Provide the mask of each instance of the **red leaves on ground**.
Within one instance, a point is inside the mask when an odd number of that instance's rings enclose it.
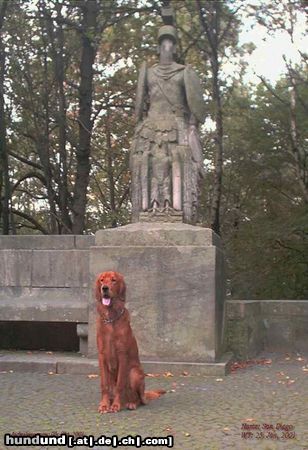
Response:
[[[231,364],[230,369],[231,373],[233,373],[240,369],[243,369],[254,366],[255,365],[267,365],[272,363],[272,360],[263,358],[264,359],[257,359],[242,361],[238,361]]]

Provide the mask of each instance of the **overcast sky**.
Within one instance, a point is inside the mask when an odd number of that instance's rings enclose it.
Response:
[[[247,57],[249,68],[245,82],[246,81],[256,82],[260,81],[254,74],[254,72],[265,77],[273,83],[286,71],[283,56],[284,55],[295,63],[300,61],[300,57],[298,49],[306,53],[308,49],[308,35],[306,31],[305,19],[304,14],[298,16],[299,21],[295,29],[294,37],[295,42],[294,46],[291,42],[287,32],[276,32],[274,36],[270,36],[267,32],[266,28],[260,25],[256,25],[251,29],[253,22],[252,18],[246,20],[240,36],[240,44],[251,42],[255,44],[256,48],[252,54]]]

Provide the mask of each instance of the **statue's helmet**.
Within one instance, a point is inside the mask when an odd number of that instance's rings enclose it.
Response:
[[[162,39],[167,37],[173,40],[174,44],[178,43],[177,42],[177,35],[175,27],[174,27],[171,25],[164,25],[160,27],[158,34],[158,43],[161,44]]]

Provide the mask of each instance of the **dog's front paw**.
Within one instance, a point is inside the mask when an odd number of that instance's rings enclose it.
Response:
[[[105,401],[101,401],[99,405],[98,412],[102,414],[109,412],[109,403]]]
[[[126,404],[126,408],[130,410],[136,410],[137,408],[137,404],[133,402],[129,402]]]
[[[110,408],[109,411],[110,412],[119,412],[121,410],[121,406],[120,402],[113,402],[113,403]]]

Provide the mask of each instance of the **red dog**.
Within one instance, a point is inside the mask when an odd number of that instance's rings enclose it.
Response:
[[[140,364],[137,344],[130,325],[129,314],[125,306],[125,293],[126,289],[123,276],[119,273],[110,271],[102,273],[97,277],[95,293],[97,304],[97,310],[99,315],[97,319],[97,344],[98,348],[102,398],[99,407],[99,413],[116,412],[121,410],[123,406],[131,410],[136,409],[139,405],[146,404],[148,400],[160,397],[165,391],[161,390],[145,392],[144,373]]]

